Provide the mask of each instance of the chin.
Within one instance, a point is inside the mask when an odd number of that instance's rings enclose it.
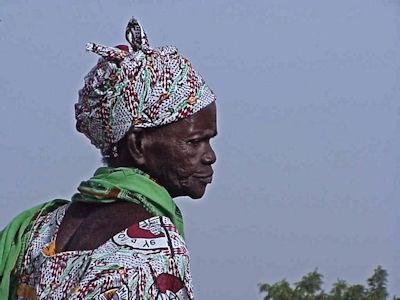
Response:
[[[181,197],[188,197],[192,199],[198,199],[202,198],[205,193],[205,187],[204,189],[194,190],[185,190],[170,192],[170,194],[172,198]]]
[[[174,189],[170,194],[172,198],[184,196],[190,197],[190,198],[195,200],[203,197],[206,191],[207,184],[202,181],[188,181],[184,183],[186,184],[181,184],[179,187]]]
[[[199,199],[203,197],[205,193],[205,186],[204,188],[196,190],[188,191],[187,196],[191,198],[192,199]]]

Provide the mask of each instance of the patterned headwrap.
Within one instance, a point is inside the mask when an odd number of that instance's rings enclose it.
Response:
[[[144,30],[136,19],[132,18],[126,27],[126,38],[130,46],[121,45],[116,47],[109,47],[92,43],[87,44],[86,49],[101,56],[96,66],[89,72],[84,81],[84,86],[79,92],[79,102],[75,104],[76,126],[78,131],[85,134],[96,147],[100,149],[103,155],[107,157],[117,157],[116,143],[125,136],[132,125],[142,128],[155,127],[171,123],[184,118],[193,114],[215,101],[215,96],[199,74],[194,70],[189,60],[181,56],[175,47],[170,46],[151,48]]]

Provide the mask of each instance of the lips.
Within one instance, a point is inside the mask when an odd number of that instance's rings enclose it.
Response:
[[[208,184],[212,182],[213,174],[213,172],[209,172],[211,173],[201,174],[197,174],[194,176],[204,183]]]

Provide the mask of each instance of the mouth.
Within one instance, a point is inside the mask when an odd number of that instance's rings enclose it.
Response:
[[[202,182],[206,184],[210,184],[212,181],[213,176],[213,172],[206,174],[201,174],[194,176]]]

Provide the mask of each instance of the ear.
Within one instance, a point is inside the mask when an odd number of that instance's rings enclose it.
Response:
[[[146,139],[146,135],[144,129],[142,128],[132,128],[129,132],[127,138],[127,145],[129,153],[129,154],[138,167],[144,165],[145,163],[144,148],[144,140]]]

